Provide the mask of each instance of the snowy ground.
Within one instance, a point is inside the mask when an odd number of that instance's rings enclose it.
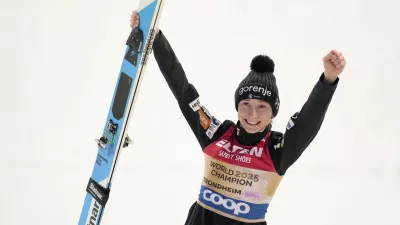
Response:
[[[227,119],[236,120],[236,112],[233,106],[233,93],[238,83],[248,72],[251,58],[258,53],[269,54],[275,61],[277,78],[282,101],[280,114],[274,122],[274,129],[284,131],[288,118],[301,107],[322,71],[321,58],[332,48],[340,49],[347,58],[348,64],[319,134],[297,163],[291,168],[281,184],[269,210],[268,225],[355,225],[396,225],[400,224],[400,163],[399,124],[398,61],[400,54],[397,6],[393,1],[357,1],[353,0],[323,1],[236,1],[193,1],[175,0],[166,2],[160,25],[176,52],[190,80],[200,92],[202,103],[221,120]],[[2,180],[0,191],[0,224],[9,225],[31,224],[39,225],[62,224],[77,224],[87,184],[94,162],[97,148],[94,141],[101,133],[129,32],[130,13],[137,6],[137,1],[78,1],[44,0],[34,1],[1,1],[0,95],[2,126],[1,135],[3,144],[0,168]],[[200,148],[185,121],[154,60],[151,56],[129,132],[136,144],[124,149],[102,224],[184,224],[189,206],[195,201],[202,176],[203,160]]]

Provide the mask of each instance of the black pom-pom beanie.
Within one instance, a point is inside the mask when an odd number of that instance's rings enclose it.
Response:
[[[247,76],[242,80],[235,92],[235,107],[238,111],[238,105],[241,100],[248,99],[257,99],[265,101],[271,105],[272,110],[273,118],[278,114],[280,102],[278,88],[277,89],[276,79],[274,75],[274,69],[275,65],[273,60],[269,57],[265,55],[256,55],[252,60],[250,66],[251,70]]]

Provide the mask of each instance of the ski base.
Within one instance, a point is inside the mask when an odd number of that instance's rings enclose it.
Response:
[[[98,149],[96,158],[92,173],[86,187],[86,193],[78,225],[99,225],[101,221],[106,205],[109,199],[112,185],[112,180],[116,169],[118,157],[121,149],[128,147],[131,142],[131,138],[126,133],[128,129],[130,120],[140,86],[140,82],[143,77],[149,55],[151,54],[152,45],[165,0],[140,0],[138,10],[137,10],[140,17],[140,24],[138,28],[132,29],[125,44],[127,45],[118,78],[104,128],[101,137],[95,139],[96,145]]]

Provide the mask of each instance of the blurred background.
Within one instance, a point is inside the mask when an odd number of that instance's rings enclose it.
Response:
[[[400,172],[399,91],[398,60],[400,56],[400,41],[398,3],[394,1],[327,0],[267,1],[263,0],[241,1],[236,0],[202,1],[166,0],[159,26],[169,40],[185,70],[189,80],[199,90],[202,104],[221,120],[237,120],[237,113],[234,107],[234,90],[249,70],[251,59],[257,54],[268,54],[276,63],[275,73],[281,98],[281,109],[272,129],[283,132],[290,116],[300,110],[323,70],[322,57],[332,49],[340,50],[347,59],[347,64],[319,134],[297,162],[289,169],[278,190],[267,215],[267,224],[282,225],[311,225],[362,224],[400,225]],[[57,0],[1,0],[0,5],[1,26],[0,45],[0,83],[1,153],[0,174],[3,179],[0,183],[0,224],[8,225],[31,224],[45,225],[56,224],[77,224],[84,198],[86,186],[94,165],[97,149],[94,139],[101,135],[125,49],[125,42],[130,32],[130,14],[138,5],[138,0],[99,1]],[[201,149],[180,111],[152,55],[149,61],[128,132],[135,143],[122,151],[110,197],[101,224],[184,224],[190,206],[197,198],[203,171],[203,157]]]

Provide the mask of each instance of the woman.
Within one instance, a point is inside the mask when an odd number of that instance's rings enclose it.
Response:
[[[340,52],[332,50],[323,58],[324,71],[317,81],[308,99],[300,111],[295,113],[289,120],[285,133],[271,130],[271,120],[278,115],[280,101],[274,73],[274,61],[266,55],[259,55],[254,57],[250,64],[251,71],[238,86],[235,92],[235,106],[238,113],[238,122],[227,120],[221,122],[210,113],[199,101],[199,95],[194,86],[188,82],[186,75],[172,48],[161,30],[158,30],[153,45],[153,52],[158,65],[171,90],[175,97],[184,116],[197,139],[204,153],[205,161],[204,175],[198,199],[191,207],[185,225],[227,225],[250,224],[266,224],[265,218],[269,204],[282,178],[288,169],[300,156],[315,137],[322,124],[326,112],[339,81],[338,75],[343,71],[346,61]],[[139,21],[138,12],[132,11],[130,28],[137,28]]]

